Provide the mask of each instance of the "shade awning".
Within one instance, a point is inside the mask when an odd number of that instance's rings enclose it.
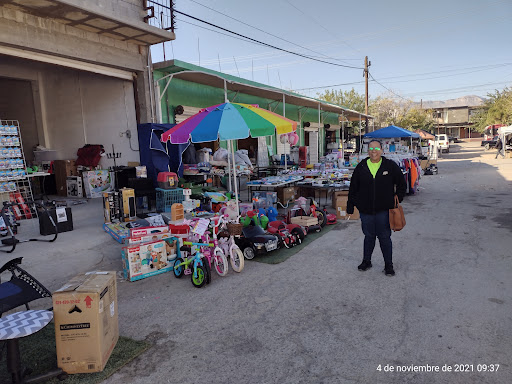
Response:
[[[410,131],[403,128],[392,125],[374,131],[364,135],[364,138],[418,138],[421,136],[418,134]]]

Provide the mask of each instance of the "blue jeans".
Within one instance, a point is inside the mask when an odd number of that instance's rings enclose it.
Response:
[[[367,261],[371,261],[372,254],[375,247],[376,239],[378,237],[380,246],[384,259],[386,265],[392,265],[392,250],[391,231],[389,221],[389,211],[385,210],[377,213],[373,215],[369,214],[360,213],[361,222],[362,226],[362,230],[365,236],[364,241],[364,254],[363,259]]]

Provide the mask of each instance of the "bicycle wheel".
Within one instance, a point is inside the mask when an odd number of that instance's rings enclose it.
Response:
[[[228,272],[228,264],[226,256],[223,251],[219,248],[214,249],[214,266],[217,273],[221,276],[225,276]]]
[[[179,258],[176,258],[173,265],[174,267],[173,269],[174,275],[176,278],[180,278],[183,276],[184,272],[184,266],[177,266],[180,264],[184,262],[184,261],[181,257],[177,257]]]
[[[207,258],[205,257],[203,257],[202,260],[205,267],[206,273],[206,284],[209,284],[211,281],[211,267]]]
[[[231,249],[230,260],[231,265],[233,270],[236,272],[240,272],[243,270],[244,266],[244,256],[240,249],[237,247]]]
[[[194,271],[191,275],[191,279],[192,283],[195,287],[200,288],[205,285],[206,281],[206,274],[207,276],[206,267],[203,265],[197,267],[197,277],[193,276],[195,275]]]

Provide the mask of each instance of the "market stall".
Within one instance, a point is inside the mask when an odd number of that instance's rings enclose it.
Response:
[[[267,110],[262,109],[255,105],[228,102],[226,97],[225,103],[206,108],[182,122],[163,134],[161,139],[164,143],[169,140],[173,144],[183,144],[188,142],[199,143],[219,140],[228,142],[228,151],[232,153],[227,155],[229,174],[229,190],[231,186],[231,175],[235,178],[234,188],[235,196],[238,196],[238,186],[236,180],[236,167],[233,163],[235,155],[233,140],[244,139],[248,137],[263,137],[278,134],[290,133],[296,130],[297,123]],[[239,210],[238,199],[235,199],[237,213]]]
[[[415,139],[417,144],[420,135],[405,129],[391,125],[387,127],[365,134],[363,138],[363,143],[362,148],[367,153],[368,143],[373,139],[378,139],[382,142],[383,146],[384,155],[389,159],[396,162],[401,168],[407,183],[407,193],[412,194],[416,192],[421,174],[420,160],[415,152],[415,147],[412,140]],[[359,154],[359,161],[368,156],[365,154]]]

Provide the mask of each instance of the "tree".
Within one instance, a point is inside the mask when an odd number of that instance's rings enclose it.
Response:
[[[355,111],[363,113],[365,112],[365,95],[357,93],[353,87],[350,91],[332,90],[325,90],[323,94],[318,93],[317,96],[319,99],[324,100]]]
[[[512,89],[507,87],[502,91],[497,90],[492,94],[487,94],[488,98],[482,107],[475,112],[471,117],[471,122],[475,123],[471,127],[479,132],[483,132],[486,126],[494,124],[508,124],[512,122]]]
[[[370,109],[369,113],[375,118],[375,126],[384,127],[382,126],[394,125],[411,130],[420,129],[429,130],[434,124],[431,110],[424,110],[417,108],[411,100],[403,100],[397,101],[389,97],[384,97],[380,96],[370,102]]]
[[[317,97],[322,100],[332,103],[336,104],[345,108],[353,110],[358,112],[365,113],[365,95],[357,93],[353,87],[350,91],[332,90],[325,90],[323,94],[317,93]],[[359,129],[359,122],[349,122],[344,126],[348,128],[345,133],[352,134],[357,134]]]

